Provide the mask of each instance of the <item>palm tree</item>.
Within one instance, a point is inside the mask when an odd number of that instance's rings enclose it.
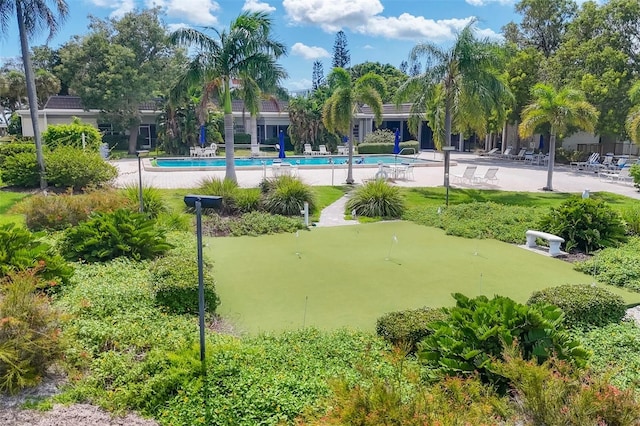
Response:
[[[0,29],[3,33],[8,29],[9,16],[15,14],[17,18],[22,57],[25,73],[28,99],[35,140],[37,160],[40,170],[40,186],[42,190],[47,187],[44,158],[42,150],[42,141],[39,129],[38,114],[38,101],[36,91],[35,78],[29,50],[28,38],[34,36],[39,29],[45,28],[49,30],[48,41],[52,38],[61,23],[67,15],[68,9],[65,0],[52,0],[55,11],[50,8],[47,0],[2,0],[0,4]]]
[[[359,104],[366,104],[373,110],[375,123],[380,123],[382,118],[382,100],[386,91],[384,79],[379,75],[372,73],[367,73],[352,83],[349,72],[342,68],[334,68],[328,79],[332,93],[323,106],[322,117],[324,126],[331,132],[348,136],[348,172],[346,184],[354,184],[352,167],[353,161],[353,116],[357,111]]]
[[[629,136],[632,141],[636,144],[640,144],[640,81],[637,81],[631,88],[629,92],[629,96],[631,101],[634,105],[630,110],[628,115],[626,119],[626,129]]]
[[[553,191],[552,182],[555,158],[556,136],[565,134],[569,126],[576,127],[586,131],[593,131],[599,114],[596,108],[585,100],[585,95],[580,91],[568,88],[557,90],[548,84],[538,83],[531,89],[532,102],[523,109],[519,129],[520,137],[531,137],[539,127],[546,125],[550,126],[549,156],[547,180],[547,184],[544,190]]]
[[[443,144],[450,147],[452,128],[462,131],[469,128],[475,131],[483,132],[486,127],[482,124],[493,111],[501,107],[505,98],[511,97],[509,90],[499,77],[496,68],[501,58],[499,50],[486,40],[480,40],[474,37],[474,20],[459,33],[452,47],[446,50],[432,43],[417,44],[410,53],[410,61],[415,64],[422,58],[428,64],[425,72],[411,77],[401,85],[396,94],[396,104],[407,101],[412,102],[409,129],[416,136],[423,117],[428,120],[434,132],[436,146],[440,148]],[[437,106],[437,113],[432,112]]]
[[[203,95],[205,103],[212,96],[217,98],[221,104],[224,114],[225,151],[226,159],[226,179],[237,181],[234,163],[234,131],[232,111],[231,90],[232,80],[253,79],[259,76],[271,81],[276,78],[266,78],[283,71],[275,65],[274,60],[285,54],[287,50],[283,44],[273,39],[271,34],[272,20],[267,14],[259,12],[253,13],[247,12],[242,14],[231,23],[229,30],[219,31],[213,28],[205,28],[214,32],[215,38],[195,29],[180,29],[172,34],[171,39],[178,44],[195,46],[199,51],[192,60],[181,80],[181,85],[196,84],[203,85]]]

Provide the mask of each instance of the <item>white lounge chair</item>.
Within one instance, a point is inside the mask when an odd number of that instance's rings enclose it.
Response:
[[[507,147],[505,151],[501,154],[500,153],[499,158],[504,159],[510,158],[510,157],[512,154],[511,153],[513,149],[512,147]]]
[[[258,145],[252,145],[251,148],[251,157],[257,157],[261,156],[260,146]]]
[[[319,145],[319,150],[318,154],[321,155],[328,155],[331,153],[326,149],[326,145]]]
[[[600,154],[596,152],[590,155],[587,161],[581,162],[570,162],[570,168],[577,170],[590,169],[598,168],[600,163],[599,164],[599,160]]]
[[[630,174],[630,168],[623,168],[618,171],[620,172],[604,171],[599,173],[600,180],[604,180],[613,182],[615,181],[624,183],[628,181],[630,182],[633,181],[633,177]]]
[[[497,171],[500,169],[497,167],[492,167],[487,169],[487,170],[483,176],[474,176],[474,182],[477,183],[487,183],[491,182],[492,184],[498,182],[498,178],[496,177]]]
[[[454,181],[456,181],[460,183],[466,183],[473,184],[474,182],[474,176],[477,169],[477,166],[467,166],[465,170],[462,175],[452,175]]]
[[[195,157],[196,155],[196,147],[190,147],[189,149],[190,153],[190,157]]]
[[[524,160],[526,152],[527,152],[526,148],[521,148],[517,155],[510,155],[509,158],[515,160]]]
[[[303,154],[306,155],[314,155],[314,150],[313,152],[312,145],[310,144],[304,144],[304,149]]]
[[[494,148],[485,153],[479,154],[482,156],[492,156],[499,155],[499,148]]]

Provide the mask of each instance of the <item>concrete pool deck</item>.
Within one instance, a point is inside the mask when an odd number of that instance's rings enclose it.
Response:
[[[476,175],[482,175],[490,167],[499,167],[497,175],[498,181],[493,184],[470,185],[452,184],[452,187],[537,192],[546,184],[547,170],[545,166],[530,165],[520,162],[487,158],[470,153],[461,153],[453,152],[450,175],[461,175],[469,164],[477,166]],[[588,188],[591,192],[606,191],[640,199],[640,193],[631,183],[601,182],[596,173],[570,170],[569,166],[559,165],[555,167],[553,183],[555,191],[579,193]],[[223,179],[225,171],[181,171],[161,172],[142,170],[142,178],[144,184],[160,188],[197,188],[201,179],[215,176]],[[297,171],[301,180],[312,186],[327,185],[341,185],[345,182],[347,170],[345,165],[336,165],[335,169],[301,169]],[[444,169],[440,167],[414,167],[413,180],[399,180],[394,184],[405,187],[435,187],[443,185]],[[115,182],[117,186],[138,185],[138,164],[136,159],[127,159],[112,162],[119,169],[119,175]],[[244,170],[236,167],[237,180],[241,187],[256,187],[265,175],[265,170]],[[360,184],[363,180],[373,178],[378,169],[374,167],[362,168],[353,167],[353,175],[356,183]],[[430,160],[438,159],[438,153],[424,152],[418,157]],[[272,177],[271,169],[267,166],[266,177]]]

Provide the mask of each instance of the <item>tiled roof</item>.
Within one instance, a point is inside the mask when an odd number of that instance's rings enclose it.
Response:
[[[410,114],[411,104],[406,103],[402,104],[398,107],[394,104],[383,104],[382,115],[396,115],[400,114],[405,115]],[[372,109],[367,105],[363,105],[360,107],[360,111],[365,114],[373,114]]]
[[[275,101],[269,100],[262,100],[259,110],[261,112],[271,112],[276,113],[280,112],[285,113],[288,107],[288,102],[279,100]],[[242,112],[243,110],[244,104],[242,100],[232,100],[232,112]]]
[[[51,96],[45,105],[44,109],[55,110],[84,110],[82,103],[81,98],[77,96]],[[142,110],[159,110],[159,102],[152,100],[150,101],[146,101],[140,104],[139,109]]]

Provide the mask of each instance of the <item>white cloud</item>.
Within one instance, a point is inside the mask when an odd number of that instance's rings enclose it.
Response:
[[[364,45],[363,48],[364,49],[368,49],[366,50],[373,49],[375,48],[372,45],[366,44],[368,45]]]
[[[309,60],[313,60],[325,57],[329,57],[331,56],[328,51],[321,47],[313,46],[308,46],[298,42],[292,46],[291,51],[293,55],[301,56],[305,59]]]
[[[498,3],[502,5],[506,5],[513,4],[515,0],[466,0],[466,4],[467,3],[474,6],[483,6],[492,3]]]
[[[188,24],[184,23],[172,23],[167,25],[167,31],[169,32],[173,32],[179,29],[186,28],[190,28],[190,26]]]
[[[135,0],[122,0],[110,3],[109,7],[114,9],[110,15],[111,18],[115,18],[117,19],[122,18],[125,14],[134,10],[136,5],[135,4]]]
[[[190,23],[198,25],[208,25],[212,26],[218,23],[217,17],[213,13],[220,10],[220,6],[216,1],[212,0],[146,0],[147,7],[159,6],[165,11],[168,17],[183,19]]]
[[[243,11],[259,12],[263,12],[270,13],[276,10],[276,8],[265,2],[262,2],[258,0],[245,0],[245,3],[242,8]]]
[[[335,32],[343,28],[350,28],[364,25],[372,18],[383,11],[383,6],[379,0],[283,0],[283,6],[286,11],[288,16],[294,24],[306,24],[317,25],[327,32]]]
[[[286,85],[290,90],[303,90],[310,89],[312,86],[312,81],[308,79],[302,79],[300,80],[287,82]]]

